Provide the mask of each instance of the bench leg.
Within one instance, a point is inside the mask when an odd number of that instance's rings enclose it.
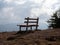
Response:
[[[31,29],[32,31],[32,26],[30,27]]]
[[[36,29],[37,31],[37,27],[36,25]]]
[[[19,28],[20,32],[21,30],[21,25]]]
[[[28,29],[28,27],[26,27],[26,32]]]

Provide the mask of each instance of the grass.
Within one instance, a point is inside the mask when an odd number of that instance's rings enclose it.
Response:
[[[0,42],[3,42],[1,43],[0,44],[5,45],[60,45],[60,29],[51,29],[53,30],[47,29],[49,30],[44,30],[38,31],[40,30],[36,31],[37,30],[33,31],[26,31],[14,32],[10,32],[0,33]]]

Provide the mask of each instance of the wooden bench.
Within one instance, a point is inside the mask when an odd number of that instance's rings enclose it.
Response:
[[[28,29],[29,26],[31,31],[32,29],[32,27],[36,27],[36,31],[38,27],[38,22],[39,18],[31,18],[27,17],[27,19],[26,17],[24,23],[26,24],[16,25],[19,26],[19,30],[21,31],[21,27],[26,27],[26,32]]]

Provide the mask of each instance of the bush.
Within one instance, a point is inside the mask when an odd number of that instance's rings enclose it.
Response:
[[[56,41],[56,38],[54,36],[50,36],[52,37],[45,38],[46,40],[51,41]]]
[[[47,45],[51,45],[53,44],[49,44]]]
[[[8,37],[7,40],[14,40],[16,38],[14,37]]]

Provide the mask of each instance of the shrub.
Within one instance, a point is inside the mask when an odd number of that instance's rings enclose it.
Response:
[[[56,41],[56,38],[54,36],[50,36],[52,37],[45,38],[46,40],[51,41]]]
[[[7,40],[14,40],[16,38],[14,37],[8,37]]]

